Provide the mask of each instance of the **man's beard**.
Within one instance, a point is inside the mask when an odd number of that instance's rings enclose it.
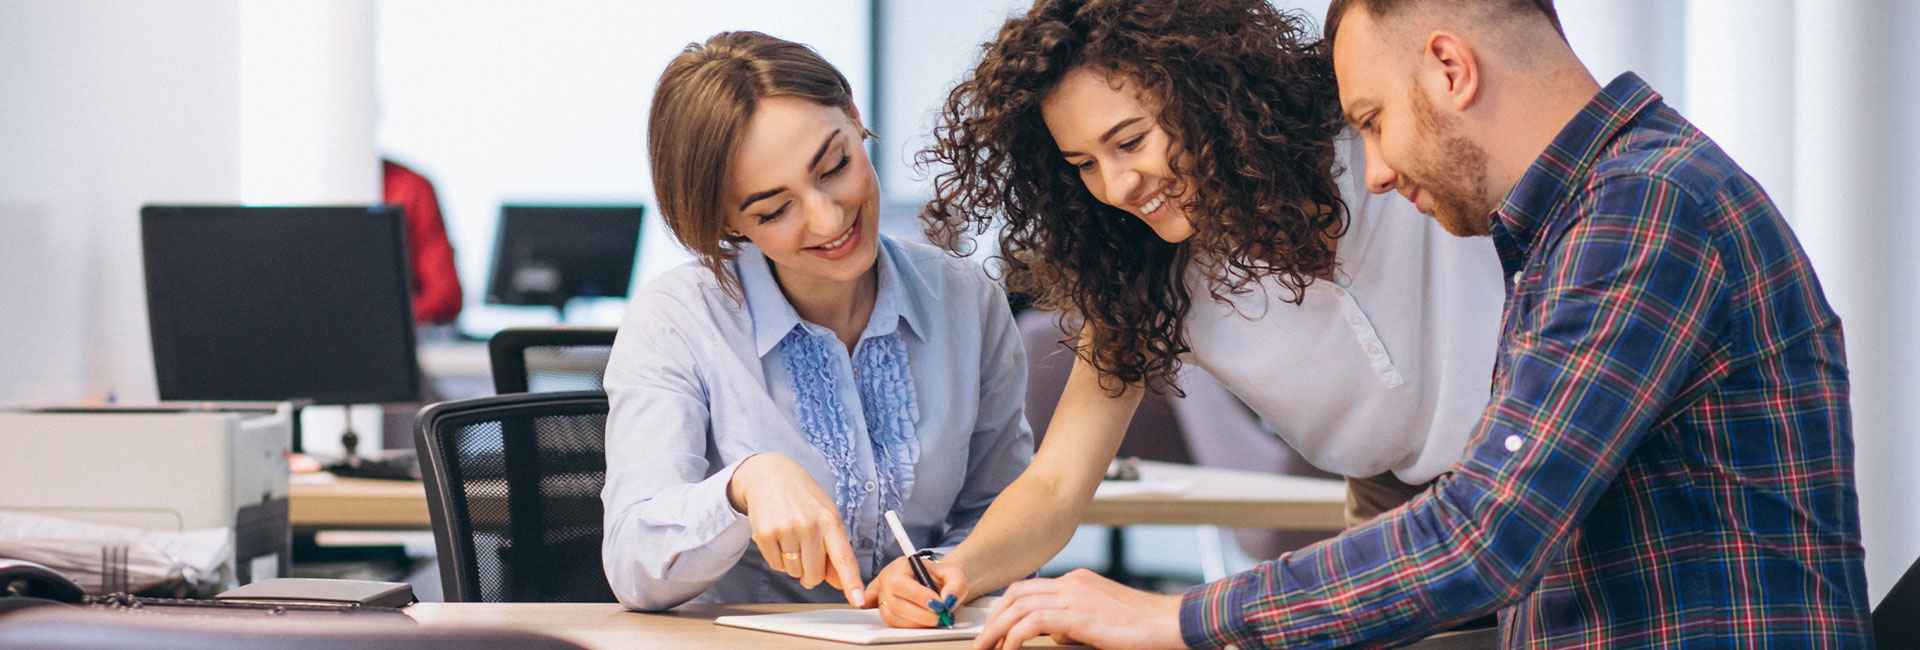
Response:
[[[1461,134],[1457,122],[1446,121],[1423,94],[1415,90],[1410,93],[1418,130],[1414,155],[1415,173],[1410,179],[1405,169],[1400,175],[1429,197],[1432,217],[1449,233],[1459,236],[1481,236],[1490,234],[1490,216],[1494,206],[1488,197],[1487,167],[1489,158],[1484,149]]]

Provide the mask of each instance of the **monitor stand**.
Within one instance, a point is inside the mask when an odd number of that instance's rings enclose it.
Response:
[[[341,435],[342,457],[340,463],[351,467],[360,464],[360,458],[356,451],[359,443],[359,436],[354,430],[351,412],[352,404],[343,405],[343,423],[344,429]]]

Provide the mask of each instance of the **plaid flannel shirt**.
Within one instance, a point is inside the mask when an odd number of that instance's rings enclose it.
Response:
[[[1196,647],[1381,647],[1394,645],[1498,609],[1506,648],[1870,648],[1872,644],[1853,470],[1847,376],[1840,325],[1788,225],[1757,183],[1630,72],[1611,82],[1564,128],[1492,215],[1494,239],[1511,280],[1491,399],[1462,462],[1409,504],[1345,534],[1185,594],[1181,615],[1184,640]]]

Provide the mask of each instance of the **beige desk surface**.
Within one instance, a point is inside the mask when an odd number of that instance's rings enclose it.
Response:
[[[1083,523],[1113,526],[1156,524],[1205,525],[1282,530],[1341,530],[1344,526],[1345,488],[1342,481],[1143,461],[1141,465],[1142,478],[1151,481],[1169,480],[1183,482],[1187,489],[1176,495],[1097,496],[1088,508]],[[423,485],[413,482],[342,478],[326,484],[293,484],[290,503],[290,522],[299,529],[431,529]]]
[[[666,613],[640,613],[627,611],[617,604],[548,603],[420,603],[407,607],[405,612],[424,626],[451,625],[474,627],[484,626],[522,629],[561,637],[595,650],[631,650],[648,648],[725,649],[743,648],[848,649],[860,646],[713,625],[711,620],[722,615],[765,614],[834,607],[829,605],[772,604],[768,605],[686,605]],[[919,643],[886,647],[944,649],[971,648],[971,641],[958,641]],[[1029,643],[1027,647],[1055,647],[1044,639]]]

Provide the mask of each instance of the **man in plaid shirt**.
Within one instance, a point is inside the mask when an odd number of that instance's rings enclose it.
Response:
[[[1491,235],[1511,280],[1490,403],[1461,463],[1408,505],[1335,538],[1177,597],[1133,592],[1086,573],[1011,586],[979,645],[1052,632],[1106,646],[1379,647],[1394,645],[1500,609],[1503,648],[1870,648],[1872,643],[1854,482],[1847,381],[1840,322],[1827,304],[1807,258],[1769,197],[1727,155],[1630,72],[1601,87],[1568,48],[1549,0],[1334,0],[1327,27],[1344,111],[1367,143],[1367,181],[1374,192],[1398,191],[1456,235]]]

